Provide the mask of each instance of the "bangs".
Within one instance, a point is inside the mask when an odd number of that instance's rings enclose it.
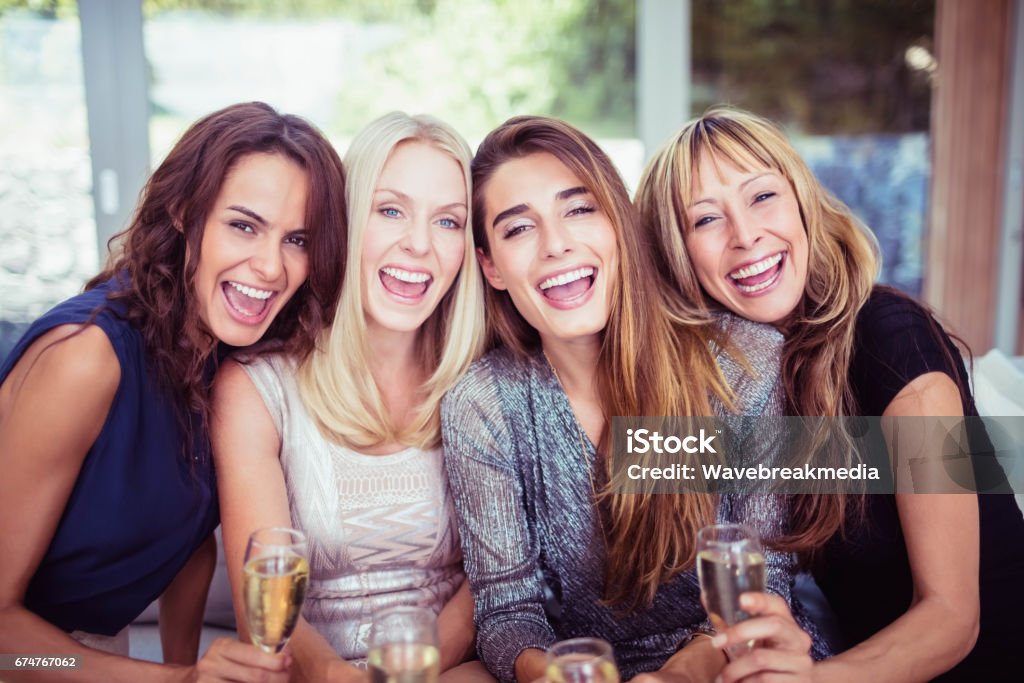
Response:
[[[680,175],[676,185],[680,191],[681,206],[676,205],[677,215],[684,218],[684,229],[687,234],[694,230],[688,219],[685,207],[692,205],[695,200],[696,187],[700,184],[699,164],[706,158],[715,169],[716,174],[721,177],[721,164],[727,163],[744,172],[750,172],[761,169],[770,169],[786,176],[783,165],[770,148],[749,131],[735,122],[719,117],[707,117],[698,121],[690,131],[688,144],[680,145],[680,156],[676,170]]]
[[[750,171],[757,165],[777,170],[781,169],[780,161],[765,142],[778,136],[774,131],[762,131],[752,130],[738,122],[722,117],[711,116],[703,119],[694,127],[691,150],[695,160],[702,154],[709,153],[714,157],[724,158],[741,170]]]

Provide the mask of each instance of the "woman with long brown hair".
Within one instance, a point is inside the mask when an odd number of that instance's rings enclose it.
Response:
[[[613,416],[722,414],[730,404],[757,415],[772,401],[779,339],[773,329],[733,319],[722,325],[686,326],[672,322],[648,266],[652,257],[624,185],[607,156],[589,138],[562,121],[540,117],[516,117],[489,133],[473,160],[473,225],[480,263],[491,288],[487,290],[488,323],[496,348],[477,363],[442,403],[442,423],[448,468],[460,521],[466,569],[476,602],[479,656],[500,681],[533,681],[543,673],[543,649],[559,639],[595,635],[611,642],[624,679],[646,672],[676,680],[709,680],[726,662],[708,638],[693,637],[711,630],[700,602],[694,563],[697,530],[726,514],[713,496],[697,494],[616,494],[611,488],[609,423]],[[762,656],[798,676],[810,668],[811,638],[793,621],[784,598],[756,593],[749,612],[772,617],[750,620],[764,630]],[[768,586],[788,597],[790,568],[787,555],[768,552]],[[747,361],[712,350],[709,340],[744,349]]]
[[[72,677],[85,681],[286,680],[287,661],[233,640],[219,639],[196,665],[203,609],[216,554],[213,532],[219,521],[214,476],[207,437],[211,381],[219,359],[228,348],[285,349],[299,355],[309,353],[338,296],[345,251],[344,173],[330,142],[303,118],[280,114],[261,102],[229,106],[192,125],[148,180],[130,227],[120,237],[124,246],[82,294],[57,306],[33,324],[0,367],[0,531],[4,561],[0,567],[0,652],[74,655],[83,665]],[[127,625],[151,602],[160,597],[164,666],[129,659]],[[65,680],[67,672],[33,672],[34,680]],[[4,672],[5,680],[19,680],[17,672]]]
[[[895,290],[874,285],[880,260],[875,239],[848,208],[819,183],[782,132],[772,122],[743,111],[716,107],[688,124],[649,162],[636,197],[647,234],[660,246],[655,268],[678,294],[675,304],[678,317],[700,322],[722,308],[754,321],[772,324],[784,334],[782,375],[788,414],[810,416],[878,416],[905,420],[906,429],[921,431],[921,424],[905,418],[923,416],[977,416],[960,352],[926,309]],[[1019,679],[1015,653],[1022,635],[1019,616],[1024,609],[1024,523],[1012,495],[795,495],[788,548],[802,553],[832,606],[849,650],[815,666],[815,681],[915,681],[936,679],[963,681]],[[889,451],[894,451],[895,431],[882,422]]]

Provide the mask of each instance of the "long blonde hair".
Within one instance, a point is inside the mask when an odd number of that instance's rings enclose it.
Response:
[[[565,122],[545,117],[523,116],[512,118],[490,133],[482,142],[473,161],[473,224],[477,243],[486,254],[490,252],[484,212],[486,188],[497,170],[505,162],[537,153],[549,153],[563,163],[593,195],[614,226],[618,248],[618,271],[613,279],[612,304],[607,325],[603,332],[596,372],[599,398],[606,427],[598,445],[606,464],[606,482],[612,478],[608,428],[612,416],[709,415],[709,392],[725,398],[728,390],[708,343],[711,327],[677,326],[668,315],[656,278],[648,271],[652,256],[649,242],[642,239],[637,215],[624,184],[608,157],[592,140]],[[608,556],[604,592],[605,602],[634,608],[651,603],[659,586],[694,564],[697,529],[714,520],[715,501],[709,495],[615,494],[607,484],[598,496]],[[521,355],[540,345],[539,336],[516,309],[507,292],[487,288],[488,324],[493,343],[501,342]]]
[[[880,252],[874,235],[855,217],[848,207],[821,185],[782,131],[770,121],[745,111],[716,106],[685,125],[648,163],[638,187],[636,201],[644,227],[658,245],[657,271],[678,294],[672,310],[699,320],[719,305],[702,289],[686,251],[683,237],[694,229],[684,208],[693,200],[697,166],[703,158],[723,159],[744,170],[756,163],[777,172],[791,184],[797,199],[809,245],[808,275],[803,298],[783,326],[786,337],[782,356],[782,376],[786,397],[787,414],[807,416],[844,416],[858,413],[848,380],[857,315],[868,299],[880,267]],[[819,545],[841,527],[847,496],[796,496],[794,515],[794,536],[783,541],[783,548],[804,549]]]
[[[352,142],[344,160],[347,177],[347,201],[349,212],[349,241],[342,292],[331,326],[322,333],[315,352],[301,365],[297,379],[302,400],[324,435],[331,440],[358,449],[389,443],[426,448],[437,446],[440,440],[439,404],[444,393],[451,388],[482,349],[484,324],[482,280],[474,256],[473,231],[465,229],[465,255],[458,276],[419,332],[416,349],[422,366],[430,375],[418,392],[422,397],[409,424],[399,424],[391,418],[368,365],[374,352],[369,345],[364,311],[360,263],[364,236],[372,207],[373,195],[387,159],[399,144],[412,141],[428,143],[455,159],[464,173],[467,200],[470,196],[470,150],[461,136],[448,125],[427,115],[412,116],[394,111],[369,124]]]

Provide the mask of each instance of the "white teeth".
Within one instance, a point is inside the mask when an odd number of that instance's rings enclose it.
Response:
[[[778,273],[776,276],[771,278],[767,281],[756,285],[749,286],[734,282],[734,285],[741,291],[745,293],[754,293],[767,288],[775,283],[779,276]]]
[[[782,252],[766,258],[758,262],[732,272],[728,275],[734,279],[739,279],[751,277],[769,270],[780,262],[782,258]]]
[[[540,284],[540,289],[545,290],[555,286],[565,285],[585,277],[590,277],[595,273],[594,268],[590,267],[583,267],[572,271],[548,278]]]
[[[273,295],[274,291],[262,290],[257,289],[238,283],[229,281],[228,284],[244,295],[257,300],[265,300],[269,298]]]
[[[429,274],[421,272],[411,272],[391,267],[385,267],[380,270],[386,274],[399,280],[410,283],[423,283],[431,279]]]

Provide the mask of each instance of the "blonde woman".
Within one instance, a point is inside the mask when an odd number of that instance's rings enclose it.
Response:
[[[782,369],[788,414],[816,416],[977,416],[960,353],[928,311],[899,292],[872,284],[880,263],[875,238],[816,179],[780,130],[771,122],[746,112],[718,107],[686,125],[647,166],[636,198],[646,230],[660,247],[656,266],[679,295],[675,304],[680,315],[698,321],[723,308],[748,319],[774,325],[785,335]],[[844,495],[796,496],[788,548],[802,552],[835,611],[850,649],[814,667],[815,681],[998,681],[1019,679],[1016,652],[1022,635],[1019,616],[1024,607],[1024,523],[1011,495]],[[745,636],[739,626],[731,637]]]
[[[246,636],[241,601],[242,559],[248,534],[260,527],[295,526],[309,536],[311,569],[308,599],[290,647],[299,673],[305,680],[336,681],[360,677],[369,626],[375,610],[398,604],[429,605],[438,613],[443,671],[461,662],[473,648],[472,603],[465,585],[458,539],[443,467],[439,428],[439,398],[454,384],[478,352],[483,326],[482,290],[469,227],[469,150],[463,139],[447,125],[430,117],[391,113],[370,124],[353,141],[345,159],[350,238],[342,292],[333,323],[308,357],[282,356],[228,363],[217,376],[214,439],[226,550],[241,635]]]

